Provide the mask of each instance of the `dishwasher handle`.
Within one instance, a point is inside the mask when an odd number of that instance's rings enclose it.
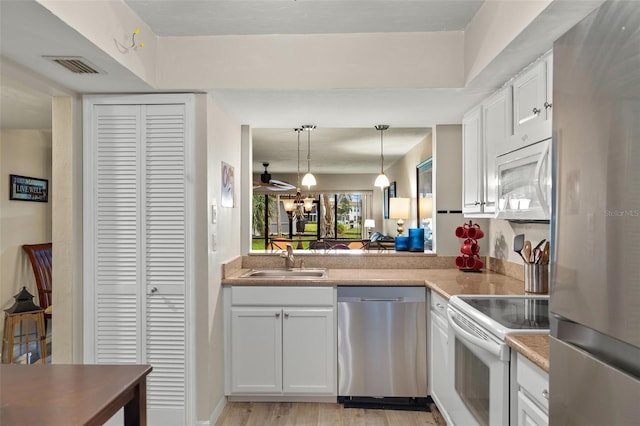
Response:
[[[367,298],[361,297],[360,300],[362,302],[402,302],[406,299],[404,297],[390,298]]]

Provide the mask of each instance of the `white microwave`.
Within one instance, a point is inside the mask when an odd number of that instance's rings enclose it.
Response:
[[[502,155],[497,158],[498,197],[496,218],[501,219],[530,221],[537,220],[550,220],[551,200],[551,162],[550,153],[551,137],[523,148]]]

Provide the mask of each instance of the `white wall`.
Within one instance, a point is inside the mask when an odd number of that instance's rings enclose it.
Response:
[[[48,203],[9,200],[9,174],[15,174],[48,179],[51,190],[52,179],[52,136],[50,130],[1,130],[0,135],[0,308],[5,309],[13,304],[13,297],[23,285],[35,296],[34,302],[38,303],[37,290],[33,273],[28,258],[22,250],[21,245],[52,242],[52,206],[54,193],[50,190]],[[4,320],[3,314],[0,322]]]
[[[451,213],[450,211],[462,211],[462,125],[439,125],[435,127],[434,142],[434,207],[435,217],[434,232],[435,250],[438,255],[447,256],[458,256],[461,242],[454,235],[455,228],[468,221],[461,213]],[[473,221],[478,222],[484,231],[488,229],[486,221]],[[438,213],[438,211],[445,211],[448,213]]]
[[[240,255],[241,237],[240,193],[241,159],[241,126],[230,118],[216,103],[211,97],[206,96],[206,140],[198,140],[198,143],[206,143],[207,172],[205,177],[207,184],[206,206],[200,208],[206,209],[207,227],[201,234],[208,238],[207,250],[208,262],[208,282],[198,282],[196,309],[198,310],[197,340],[203,349],[198,351],[196,363],[197,397],[197,418],[201,421],[208,421],[215,410],[224,404],[223,337],[223,323],[221,273],[222,263]],[[221,195],[221,164],[222,160],[234,167],[235,183],[235,207],[227,208],[220,205]],[[216,224],[212,223],[212,205],[216,206]]]
[[[52,270],[53,290],[52,296],[55,321],[52,321],[52,359],[54,363],[79,363],[82,359],[83,305],[83,291],[82,268],[83,259],[82,230],[82,187],[82,133],[81,100],[73,96],[54,96],[52,100],[52,137],[53,189],[56,195],[53,203],[52,218],[53,266]]]
[[[158,86],[169,89],[200,89],[204,87],[271,89],[332,89],[341,88],[404,87],[409,88],[426,87],[439,88],[464,87],[463,36],[462,31],[441,31],[441,32],[330,34],[235,36],[161,37],[158,51]],[[183,64],[197,64],[186,69]],[[381,61],[381,51],[385,57]]]
[[[432,131],[427,136],[404,156],[385,169],[385,173],[391,182],[396,182],[396,197],[411,198],[410,219],[405,220],[404,227],[405,231],[404,235],[408,235],[408,228],[416,227],[417,219],[417,206],[416,202],[417,194],[416,167],[423,161],[432,156]],[[384,221],[384,234],[396,236],[397,219],[388,219]]]

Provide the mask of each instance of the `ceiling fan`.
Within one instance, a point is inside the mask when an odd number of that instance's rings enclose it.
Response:
[[[260,182],[254,182],[254,190],[258,188],[262,188],[271,191],[289,191],[297,189],[295,186],[283,181],[271,179],[271,175],[267,169],[270,163],[266,162],[261,163],[265,169],[260,178]]]

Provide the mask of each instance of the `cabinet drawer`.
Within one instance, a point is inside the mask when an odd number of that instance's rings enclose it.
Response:
[[[231,305],[238,306],[236,305],[252,306],[250,305],[263,306],[334,306],[334,287],[307,287],[273,286],[235,286],[231,288]]]
[[[518,426],[547,426],[549,423],[548,414],[544,413],[521,389],[518,393]]]
[[[545,413],[548,413],[549,409],[549,379],[548,374],[523,356],[518,353],[517,368],[517,381],[520,388],[527,394],[538,404],[543,408]]]
[[[446,318],[446,310],[448,305],[448,301],[443,297],[435,292],[436,291],[431,290],[431,299],[430,304],[432,312],[443,318]]]

